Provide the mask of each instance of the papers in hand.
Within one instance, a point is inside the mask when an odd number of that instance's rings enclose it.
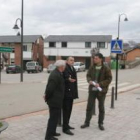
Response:
[[[98,90],[101,91],[102,91],[102,88],[101,87],[97,87]],[[95,87],[96,83],[97,82],[92,81],[94,82],[92,82]]]

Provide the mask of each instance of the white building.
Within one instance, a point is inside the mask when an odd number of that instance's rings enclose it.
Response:
[[[90,64],[91,56],[91,50],[94,48],[99,48],[100,52],[107,58],[109,58],[111,53],[111,44],[112,36],[110,35],[50,35],[45,39],[44,46],[44,54],[47,58],[49,61],[58,59],[56,58],[58,57],[65,58],[69,56],[73,56],[75,57],[75,61],[81,61],[85,63],[86,63],[87,68]]]

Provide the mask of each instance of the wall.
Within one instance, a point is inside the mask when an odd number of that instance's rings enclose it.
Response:
[[[27,45],[27,51],[23,51],[23,60],[31,60],[31,54],[32,56],[31,51],[32,47],[32,43],[24,43],[24,45]],[[13,61],[15,59],[15,55],[16,54],[12,53],[11,52],[10,57]],[[17,52],[18,54],[19,52],[16,51],[21,51],[19,50],[21,49],[17,50],[16,48],[15,53]],[[19,49],[21,46],[21,45],[19,42],[18,45]],[[16,43],[13,47],[17,45],[17,43]]]
[[[15,61],[14,61],[16,65],[20,65],[21,59],[21,44],[20,43],[16,43],[15,46]]]
[[[51,61],[47,59],[49,58],[44,55],[43,58],[43,68],[47,68],[49,64],[51,64],[55,63],[55,61]]]
[[[38,61],[43,67],[43,61],[44,57],[43,59],[44,49],[44,41],[42,37],[40,37],[40,38],[36,40],[36,42],[32,44],[32,60],[34,61]]]
[[[126,61],[135,61],[136,59],[136,57],[140,57],[140,49],[135,49],[127,53]]]
[[[98,45],[96,45],[97,43],[96,42],[92,42],[91,47],[92,48],[85,48],[85,42],[68,42],[67,47],[68,48],[61,48],[61,43],[59,42],[56,43],[56,48],[49,48],[49,44],[50,43],[46,42],[44,44],[44,55],[49,56],[49,55],[52,56],[74,56],[79,57],[81,56],[86,57],[90,57],[91,55],[91,49],[96,47]],[[105,57],[109,57],[110,55],[110,43],[106,43],[105,45],[106,45],[105,49],[100,49],[100,51]]]

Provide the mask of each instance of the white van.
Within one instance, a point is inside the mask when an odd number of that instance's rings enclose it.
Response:
[[[37,61],[29,61],[31,62],[27,62],[26,65],[26,70],[28,73],[32,72],[32,73],[36,72],[37,73],[42,71],[42,68]]]

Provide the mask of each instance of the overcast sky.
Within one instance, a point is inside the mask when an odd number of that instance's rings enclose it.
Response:
[[[127,15],[129,21],[127,22],[124,21],[125,16],[121,16],[120,29],[120,38],[124,39],[125,41],[130,40],[134,40],[140,43],[140,0],[24,0],[24,34],[35,35],[35,34],[48,35],[56,35],[54,34],[61,35],[113,35],[113,39],[117,37],[118,21],[118,15],[124,13]],[[21,0],[0,0],[0,35],[15,35],[15,31],[12,28],[14,25],[16,19],[21,16]]]

